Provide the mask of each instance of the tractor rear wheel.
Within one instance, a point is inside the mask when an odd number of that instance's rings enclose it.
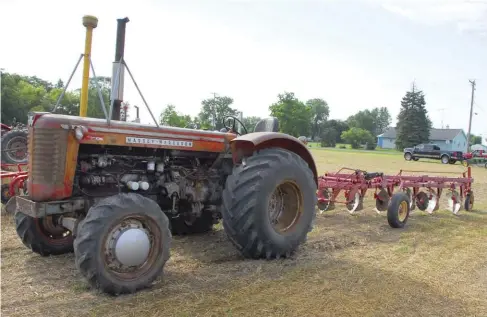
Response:
[[[255,152],[252,156],[245,158],[240,166],[235,167],[233,173],[227,179],[225,188],[223,192],[223,226],[227,235],[236,248],[247,258],[265,258],[269,259],[289,256],[306,240],[308,232],[310,232],[316,215],[315,207],[317,202],[316,192],[317,188],[312,172],[308,165],[301,157],[294,153],[281,148],[270,148]]]
[[[11,130],[4,134],[1,139],[2,162],[8,164],[19,164],[27,162],[27,144],[28,136],[27,131],[23,130]]]
[[[25,246],[29,248],[34,252],[39,254],[42,256],[59,255],[73,252],[73,237],[72,233],[63,227],[56,224],[52,216],[41,218],[34,218],[17,211],[15,217],[16,230],[18,235]]]
[[[166,263],[170,256],[169,250],[172,237],[169,228],[169,221],[156,202],[137,194],[129,193],[107,197],[91,207],[86,217],[78,225],[77,234],[74,244],[76,266],[92,287],[97,288],[108,294],[116,295],[126,293],[133,293],[140,289],[148,287],[161,274]]]

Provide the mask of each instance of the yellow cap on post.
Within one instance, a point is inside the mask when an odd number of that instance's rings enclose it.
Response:
[[[88,15],[84,15],[82,20],[83,24],[86,28],[85,48],[84,53],[83,72],[83,76],[81,92],[80,101],[80,117],[86,117],[87,113],[88,91],[88,86],[90,71],[91,46],[92,44],[92,35],[93,29],[97,27],[98,21],[96,17]]]

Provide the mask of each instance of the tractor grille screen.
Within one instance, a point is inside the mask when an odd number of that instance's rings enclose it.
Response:
[[[63,186],[66,155],[68,131],[61,129],[35,129],[34,133],[29,135],[29,142],[33,142],[33,146],[31,156],[31,172],[32,182],[36,184],[42,184],[58,186]]]

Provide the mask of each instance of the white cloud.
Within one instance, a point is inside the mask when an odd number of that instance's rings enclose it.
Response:
[[[487,29],[487,1],[483,0],[420,0],[416,1],[396,0],[372,0],[373,2],[380,3],[383,8],[393,13],[401,15],[415,21],[426,24],[435,25],[450,23],[454,23],[460,33],[470,32],[474,32],[485,36]]]

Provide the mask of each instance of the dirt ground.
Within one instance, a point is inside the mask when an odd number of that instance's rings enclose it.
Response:
[[[73,254],[44,258],[32,253],[23,246],[15,232],[12,216],[1,216],[1,307],[3,316],[286,316],[416,316],[487,316],[487,170],[476,166],[473,170],[475,199],[474,212],[461,211],[458,217],[443,209],[431,216],[415,210],[405,229],[391,229],[384,215],[378,215],[372,210],[373,199],[366,200],[366,209],[353,216],[340,206],[336,210],[318,216],[315,227],[308,240],[291,259],[269,261],[263,260],[243,260],[218,226],[213,233],[187,237],[174,237],[172,253],[164,274],[151,289],[130,296],[110,297],[90,290],[75,268]],[[459,165],[443,165],[434,161],[405,162],[401,155],[344,152],[329,150],[313,150],[320,174],[343,166],[394,173],[401,169],[459,172],[465,169]],[[442,207],[446,207],[446,197],[441,199]]]

